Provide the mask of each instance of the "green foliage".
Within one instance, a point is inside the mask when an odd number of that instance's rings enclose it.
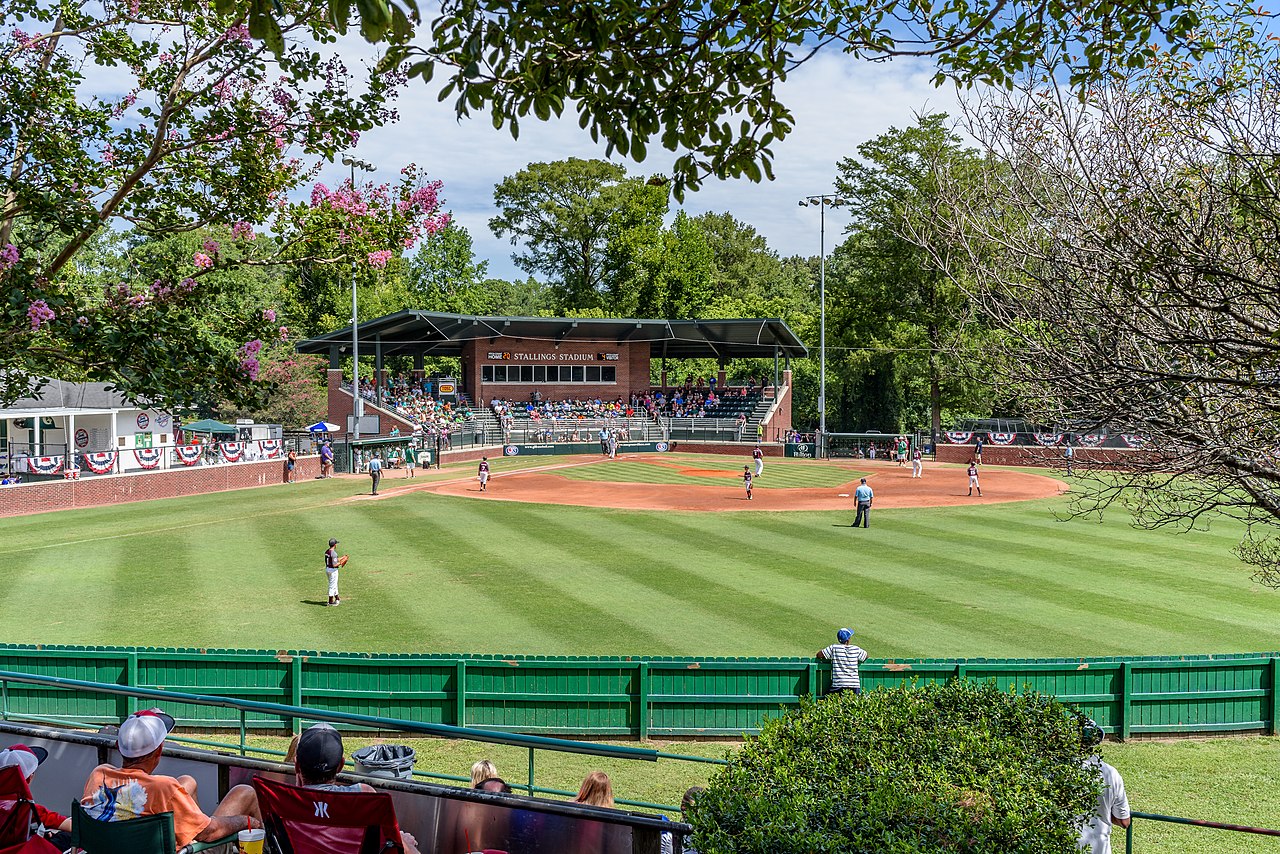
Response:
[[[702,854],[805,854],[816,851],[881,854],[1020,852],[1024,854],[1077,854],[1079,818],[1093,811],[1099,780],[1082,764],[1092,751],[1082,745],[1080,715],[1053,699],[1034,693],[1004,693],[992,685],[959,681],[875,691],[859,697],[846,693],[814,702],[767,724],[711,783],[694,809],[695,845]]]

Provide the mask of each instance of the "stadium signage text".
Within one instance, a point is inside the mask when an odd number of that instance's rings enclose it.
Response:
[[[487,357],[490,361],[513,362],[565,362],[620,361],[620,355],[616,353],[564,353],[558,352],[544,353],[506,352],[492,351],[487,353]]]

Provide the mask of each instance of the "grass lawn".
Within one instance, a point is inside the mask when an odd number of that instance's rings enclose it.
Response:
[[[576,655],[810,655],[842,625],[852,625],[873,657],[960,656],[1016,657],[1264,651],[1275,649],[1280,623],[1276,593],[1255,585],[1229,551],[1239,534],[1230,524],[1186,535],[1133,530],[1118,511],[1099,521],[1058,521],[1063,499],[1000,505],[879,511],[873,529],[851,531],[847,512],[645,512],[460,499],[415,492],[394,495],[403,483],[396,472],[384,480],[385,500],[350,499],[367,488],[367,479],[335,479],[170,500],[5,519],[0,526],[7,596],[0,598],[0,642]],[[326,609],[322,553],[332,535],[353,558],[342,576],[343,608]],[[804,461],[769,460],[762,485],[818,476],[846,479],[857,472]],[[493,459],[495,471],[584,460],[580,458]],[[667,464],[709,468],[707,458],[671,454]],[[474,475],[474,463],[427,475],[431,479]],[[578,474],[637,464],[626,462],[562,470]]]
[[[607,464],[576,467],[563,470],[562,475],[572,480],[683,485],[705,485],[723,487],[729,484],[738,485],[745,464],[743,458],[720,455],[671,455],[671,461],[666,463],[631,461],[622,458]],[[782,462],[769,460],[762,476],[755,481],[755,489],[833,487],[849,483],[866,474],[847,464],[818,463],[799,460]]]

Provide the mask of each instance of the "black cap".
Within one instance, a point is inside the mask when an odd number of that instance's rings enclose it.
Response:
[[[339,544],[339,540],[335,538],[331,538],[329,541],[329,545],[330,547],[335,546]]]
[[[300,737],[296,754],[298,768],[306,778],[314,780],[334,776],[343,766],[343,745],[341,735],[328,723],[318,723],[305,730]]]

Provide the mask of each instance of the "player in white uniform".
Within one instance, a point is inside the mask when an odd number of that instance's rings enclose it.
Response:
[[[487,484],[489,480],[490,474],[489,464],[486,456],[480,461],[478,469],[478,477],[480,484],[480,492],[487,492]]]
[[[753,475],[749,466],[744,466],[744,470],[742,476],[746,493],[747,500],[752,500],[753,480]]]
[[[328,582],[328,606],[337,606],[341,604],[338,588],[339,570],[346,562],[345,556],[339,557],[336,547],[340,541],[332,537],[329,541],[329,548],[325,553],[325,570]]]
[[[764,466],[763,455],[761,448],[757,445],[752,452],[752,456],[755,462],[756,467],[754,476],[758,477],[762,475]]]
[[[968,495],[972,497],[975,488],[980,498],[982,494],[979,482],[977,463],[972,459],[968,467],[969,487]]]

